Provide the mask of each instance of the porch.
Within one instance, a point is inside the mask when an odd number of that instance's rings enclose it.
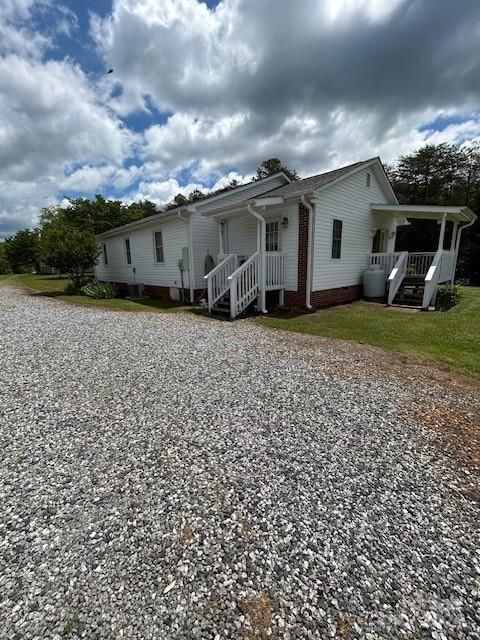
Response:
[[[216,260],[216,266],[204,276],[208,295],[208,309],[210,313],[224,314],[232,318],[239,316],[254,304],[260,313],[267,312],[267,301],[269,292],[278,291],[277,303],[283,306],[288,279],[288,272],[296,267],[296,256],[290,249],[297,244],[297,206],[290,210],[270,202],[268,207],[262,202],[262,207],[247,203],[235,209],[221,212],[215,215],[218,226],[218,237],[219,253]]]
[[[208,298],[208,311],[228,314],[231,318],[235,318],[248,308],[262,293],[279,290],[279,304],[283,304],[285,284],[286,253],[269,251],[263,254],[256,252],[249,257],[236,254],[219,254],[216,267],[206,275]]]
[[[426,310],[435,308],[435,302],[438,286],[444,283],[453,287],[459,248],[463,229],[472,225],[476,218],[472,211],[467,207],[449,207],[402,205],[371,205],[372,212],[389,214],[394,217],[397,226],[409,224],[408,219],[436,220],[439,225],[438,249],[434,252],[414,252],[404,251],[398,252],[370,253],[368,263],[377,265],[385,272],[386,282],[386,297],[388,305],[416,306]],[[450,247],[445,249],[445,241],[446,229],[449,222],[451,226]]]

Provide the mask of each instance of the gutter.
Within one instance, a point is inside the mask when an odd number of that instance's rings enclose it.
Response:
[[[261,282],[260,309],[261,313],[265,314],[267,313],[266,304],[265,288],[266,278],[266,260],[265,237],[265,232],[266,222],[264,217],[254,209],[252,205],[248,203],[247,208],[248,212],[256,218],[260,223],[261,230],[260,235],[260,247],[257,243],[257,251],[259,252],[261,259],[261,269],[260,284]]]
[[[314,226],[314,210],[312,204],[307,201],[304,194],[301,198],[302,204],[306,207],[309,212],[308,237],[307,254],[307,263],[306,286],[306,307],[308,310],[312,310],[311,300],[312,284],[313,264],[312,266],[313,258]]]

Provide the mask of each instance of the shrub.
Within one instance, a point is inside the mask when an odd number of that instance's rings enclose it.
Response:
[[[75,282],[71,281],[64,288],[64,293],[67,295],[77,295],[81,293],[82,286],[79,284]]]
[[[441,311],[446,311],[456,305],[459,301],[458,287],[448,288],[444,286],[438,288],[436,299],[436,307]]]
[[[81,293],[86,296],[91,297],[95,299],[108,299],[115,298],[118,294],[116,286],[113,284],[106,282],[92,281],[94,282],[89,283],[81,288]]]

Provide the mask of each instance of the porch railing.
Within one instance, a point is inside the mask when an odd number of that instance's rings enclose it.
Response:
[[[230,286],[229,276],[235,271],[237,263],[237,256],[234,254],[227,254],[219,263],[219,264],[206,275],[204,277],[207,282],[208,300],[208,307],[210,313],[213,306],[228,290]]]
[[[435,252],[429,252],[425,253],[409,253],[408,256],[407,275],[419,275],[425,276],[427,273],[432,263],[435,256]]]
[[[408,252],[402,252],[398,258],[393,268],[388,277],[388,292],[387,301],[388,305],[391,305],[396,295],[407,272],[408,258]]]
[[[438,250],[434,257],[425,279],[424,293],[422,307],[427,310],[435,301],[435,296],[438,285],[444,282],[453,281],[455,275],[454,271],[455,267],[455,251]]]
[[[374,264],[379,265],[381,269],[385,272],[387,279],[401,254],[401,252],[394,252],[392,253],[374,253],[370,254],[370,264]]]
[[[266,252],[266,291],[281,289],[285,287],[286,254],[278,252]]]
[[[255,253],[228,277],[228,281],[230,289],[230,312],[231,318],[235,318],[249,306],[258,295],[259,291],[259,252]]]

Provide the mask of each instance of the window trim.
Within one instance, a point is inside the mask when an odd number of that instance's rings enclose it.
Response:
[[[104,242],[103,244],[102,242],[103,261],[104,266],[108,266],[108,259],[107,244]]]
[[[330,260],[338,261],[342,259],[342,253],[344,234],[343,235],[344,227],[344,220],[341,218],[336,218],[332,217],[331,227],[330,242]],[[339,240],[340,240],[339,255],[338,257],[333,256],[334,238],[335,221],[341,222],[341,232]]]
[[[125,256],[126,264],[129,266],[133,265],[132,264],[132,257],[131,244],[130,237],[126,237],[128,238],[124,238],[124,244]]]
[[[152,232],[152,236],[154,256],[154,260],[155,264],[159,265],[165,263],[165,255],[163,237],[163,230],[161,229],[157,229]],[[162,255],[162,259],[160,262],[158,259],[157,248],[156,235],[160,232],[162,241],[161,244]]]

